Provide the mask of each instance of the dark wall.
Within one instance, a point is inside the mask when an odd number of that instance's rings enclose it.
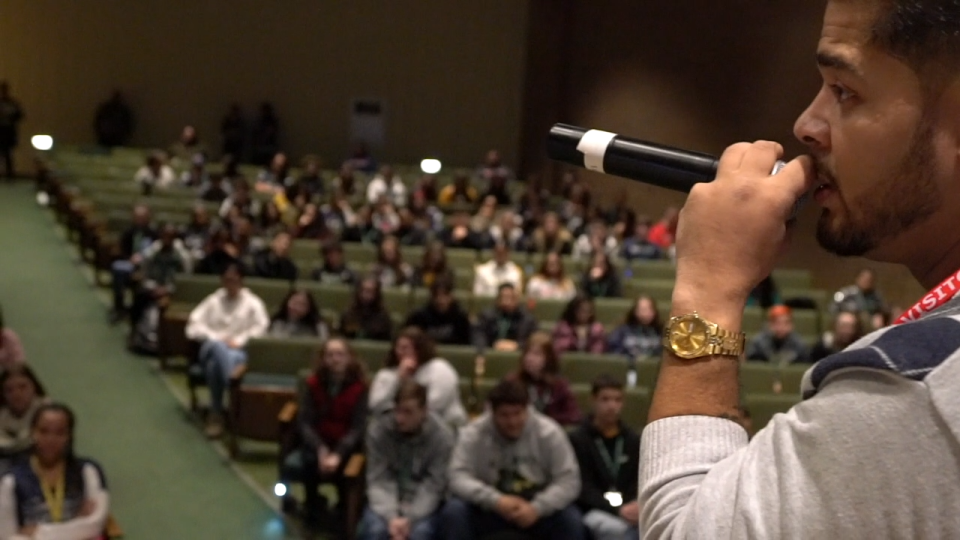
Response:
[[[741,140],[771,139],[782,143],[791,157],[804,150],[791,134],[794,121],[820,87],[814,57],[825,2],[762,2],[755,0],[648,0],[532,1],[532,8],[547,15],[530,14],[532,32],[528,37],[528,66],[540,68],[527,74],[523,163],[527,170],[544,172],[548,177],[558,169],[543,158],[543,136],[551,124],[559,121],[626,134],[643,139],[718,154],[728,145]],[[841,260],[821,252],[813,238],[817,211],[811,207],[801,217],[795,241],[783,265],[813,268],[818,285],[830,288],[846,284],[864,260]],[[682,204],[683,196],[624,180],[585,172],[596,195],[608,202],[625,196],[637,210],[657,217],[668,204]],[[885,289],[900,302],[912,301],[920,291],[902,270],[883,266],[881,274]],[[549,28],[537,28],[537,19],[560,21]]]

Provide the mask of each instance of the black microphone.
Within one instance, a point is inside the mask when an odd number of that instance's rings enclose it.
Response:
[[[610,174],[672,190],[688,193],[695,184],[714,181],[717,173],[718,158],[713,155],[685,150],[630,138],[606,131],[592,130],[566,124],[558,123],[551,128],[546,143],[548,156],[552,159],[606,174]],[[798,200],[791,215],[792,220],[807,197]],[[779,160],[770,174],[776,174],[787,164]]]

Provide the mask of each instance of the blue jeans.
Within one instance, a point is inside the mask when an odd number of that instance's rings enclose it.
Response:
[[[479,539],[498,532],[511,531],[520,532],[531,538],[539,540],[586,540],[586,533],[581,520],[581,514],[575,506],[571,505],[550,515],[540,517],[534,525],[526,529],[521,529],[494,512],[486,510],[457,498],[450,498],[441,510],[441,537],[445,539],[470,540]]]
[[[111,274],[112,278],[111,282],[113,297],[113,310],[118,313],[126,310],[126,292],[130,285],[131,277],[136,268],[130,261],[124,260],[113,261],[111,268]]]
[[[214,340],[207,340],[200,346],[199,358],[204,370],[211,398],[210,404],[211,412],[222,415],[223,410],[224,394],[229,383],[230,377],[236,367],[246,363],[247,356],[244,350],[230,348],[226,343]]]
[[[364,511],[359,528],[360,532],[359,537],[360,540],[390,540],[389,527],[388,521],[384,518],[377,514],[368,506]],[[438,518],[438,514],[435,513],[412,523],[411,530],[408,540],[433,540],[436,534]]]
[[[598,510],[591,510],[585,514],[583,520],[584,524],[593,536],[594,540],[639,540],[639,531],[638,527],[629,525],[627,521],[617,516]]]

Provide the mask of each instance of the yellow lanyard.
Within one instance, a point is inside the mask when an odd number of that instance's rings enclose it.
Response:
[[[39,463],[36,457],[31,457],[31,466],[38,479],[44,499],[53,523],[58,523],[62,521],[65,496],[65,481],[64,474],[60,475],[55,485],[51,486],[44,482],[43,478],[40,471]]]

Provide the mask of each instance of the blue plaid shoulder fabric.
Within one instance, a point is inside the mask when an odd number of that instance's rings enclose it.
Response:
[[[828,376],[835,371],[848,368],[864,368],[891,371],[918,382],[947,359],[960,351],[960,315],[935,316],[881,330],[867,336],[840,353],[832,355],[818,362],[803,376],[802,389],[803,398],[807,399],[815,395]]]

